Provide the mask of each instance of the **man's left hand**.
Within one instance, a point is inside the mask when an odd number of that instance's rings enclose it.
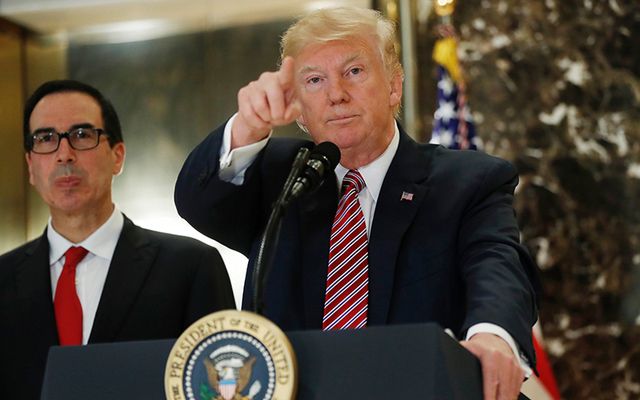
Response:
[[[495,335],[488,333],[477,333],[468,340],[459,342],[480,360],[482,368],[484,400],[512,400],[517,399],[524,379],[524,373],[515,355],[506,341]]]

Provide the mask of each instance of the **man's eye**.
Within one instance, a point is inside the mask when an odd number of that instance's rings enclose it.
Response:
[[[360,74],[363,70],[362,68],[358,67],[354,67],[349,70],[349,73],[352,75],[356,75]]]
[[[53,134],[49,133],[42,133],[44,134],[39,134],[34,136],[34,141],[41,143],[45,143],[51,141],[53,138]]]
[[[312,77],[307,80],[307,82],[312,84],[316,84],[320,82],[320,78],[318,77]]]
[[[92,130],[90,129],[76,129],[78,130],[74,131],[72,135],[76,137],[78,139],[86,139],[93,138],[94,134]]]
[[[81,139],[82,138],[84,138],[88,136],[86,131],[81,129],[79,129],[74,132],[74,136]]]

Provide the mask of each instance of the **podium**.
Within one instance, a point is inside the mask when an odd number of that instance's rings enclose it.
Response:
[[[419,324],[373,327],[355,331],[306,331],[286,332],[295,351],[298,365],[298,400],[383,399],[393,398],[447,400],[482,400],[482,381],[479,361],[435,324]],[[41,400],[93,400],[164,399],[164,374],[166,361],[175,339],[137,342],[125,342],[72,347],[54,347],[50,349],[41,396]]]

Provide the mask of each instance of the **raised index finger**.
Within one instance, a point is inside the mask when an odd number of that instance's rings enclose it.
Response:
[[[301,112],[301,108],[296,98],[295,91],[295,63],[293,58],[287,55],[283,60],[280,68],[278,72],[278,79],[284,92],[284,103],[285,107],[283,111],[282,120],[278,122],[284,124],[288,124],[297,118]]]
[[[295,79],[294,64],[294,59],[290,56],[288,56],[283,59],[282,63],[278,72],[278,79],[282,87],[288,90],[293,89],[294,79]]]

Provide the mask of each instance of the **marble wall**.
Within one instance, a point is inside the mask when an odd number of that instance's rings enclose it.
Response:
[[[563,399],[640,399],[640,210],[640,3],[636,0],[494,0],[466,0],[459,2],[453,21],[459,32],[462,60],[468,80],[470,104],[485,151],[514,161],[521,173],[516,205],[524,241],[533,253],[540,267],[544,285],[540,315],[544,336]],[[421,81],[425,135],[430,131],[432,105],[429,101],[433,73],[428,61],[421,75],[429,79]],[[437,21],[435,16],[418,28],[422,52],[428,56],[434,38],[433,27]]]

